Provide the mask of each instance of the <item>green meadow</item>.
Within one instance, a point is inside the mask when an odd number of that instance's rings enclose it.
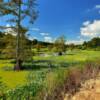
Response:
[[[99,63],[100,57],[100,51],[86,50],[75,50],[71,51],[67,51],[65,55],[59,56],[54,56],[50,55],[45,57],[39,56],[35,56],[34,55],[33,60],[37,61],[40,60],[47,60],[54,61],[50,63],[55,64],[57,64],[57,66],[51,69],[54,71],[52,71],[48,74],[47,75],[47,80],[45,81],[50,81],[46,83],[48,84],[46,85],[51,86],[48,88],[52,88],[54,82],[59,81],[60,81],[60,78],[61,77],[56,75],[59,73],[62,74],[63,72],[63,74],[67,72],[67,69],[71,67],[80,66],[80,67],[84,65],[84,63],[89,62],[87,61],[92,61],[92,62],[97,60]],[[44,72],[48,70],[48,67],[47,66],[43,67],[42,66],[36,69],[35,70],[34,65],[32,66],[33,68],[32,70],[27,70],[17,71],[13,71],[13,66],[14,66],[11,62],[11,60],[0,60],[0,81],[7,86],[7,88],[11,89],[17,87],[18,85],[22,85],[21,86],[27,83],[27,76],[32,72],[34,76],[38,74],[38,72]],[[42,65],[45,63],[40,63],[40,65]],[[57,78],[57,77],[59,78],[58,81]]]

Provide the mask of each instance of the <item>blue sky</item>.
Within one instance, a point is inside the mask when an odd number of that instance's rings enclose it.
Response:
[[[53,41],[58,37],[62,35],[64,35],[65,36],[68,43],[81,43],[84,41],[90,40],[91,38],[95,37],[100,36],[100,1],[98,0],[37,0],[37,4],[36,8],[39,12],[39,15],[37,19],[34,24],[34,25],[31,26],[30,36],[31,39],[36,38],[39,40],[52,42]],[[25,20],[24,24],[27,25],[27,20]],[[1,18],[0,23],[2,23],[3,18],[2,20]]]
[[[38,0],[38,5],[37,7],[39,12],[39,16],[37,20],[35,22],[34,27],[34,32],[32,32],[33,36],[41,40],[46,39],[50,40],[51,37],[53,40],[58,37],[62,35],[66,36],[68,42],[69,41],[73,41],[80,42],[84,40],[88,40],[92,37],[90,36],[85,36],[81,34],[81,32],[80,28],[85,28],[87,27],[82,25],[86,22],[90,22],[89,23],[87,23],[91,25],[95,23],[95,20],[99,21],[100,19],[100,1],[98,0]],[[45,34],[40,35],[42,34],[40,33],[46,33],[46,37]],[[100,36],[100,33],[98,33],[99,34]],[[48,32],[48,36],[47,34]]]

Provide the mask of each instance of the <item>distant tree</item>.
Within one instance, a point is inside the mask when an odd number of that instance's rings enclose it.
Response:
[[[84,42],[82,46],[86,49],[89,48],[95,48],[100,47],[100,38],[98,37],[96,37],[90,40],[91,41]]]
[[[60,54],[58,55],[62,55],[62,53],[66,51],[66,44],[65,43],[66,41],[64,36],[60,36],[62,37],[57,38],[54,43],[54,47],[55,49],[54,50]]]
[[[69,46],[69,47],[71,51],[75,48],[75,44],[73,43],[72,42]]]
[[[99,46],[100,46],[100,38],[98,37],[93,38],[90,42],[91,42],[91,46],[95,48]]]
[[[88,45],[86,41],[85,40],[81,46],[81,49],[87,49],[88,47]]]
[[[36,47],[38,53],[38,55],[40,51],[42,47],[42,46],[39,42],[38,44],[37,42]]]
[[[33,39],[32,42],[32,44],[33,46],[37,44],[38,42],[38,40],[37,39]]]
[[[0,55],[2,50],[5,46],[4,41],[3,42],[3,37],[6,36],[2,33],[4,32],[0,32]]]
[[[10,16],[9,19],[5,19],[5,20],[8,24],[8,22],[11,24],[13,24],[13,26],[6,27],[1,25],[0,28],[4,29],[11,28],[17,33],[16,38],[17,38],[16,41],[16,50],[15,48],[16,52],[16,64],[14,69],[16,70],[20,70],[22,65],[22,62],[24,62],[20,60],[22,60],[20,56],[20,51],[21,53],[22,51],[23,55],[27,54],[20,49],[21,47],[20,43],[21,41],[22,35],[23,37],[22,33],[23,33],[21,29],[24,29],[22,28],[23,24],[22,24],[26,17],[28,21],[29,21],[32,25],[34,21],[37,17],[37,13],[35,9],[36,1],[37,0],[0,0],[0,14],[1,18],[3,16]]]
[[[4,35],[0,30],[0,38],[4,36]]]
[[[2,52],[3,58],[10,58],[8,59],[12,58],[16,58],[15,57],[16,54],[14,49],[16,46],[15,39],[17,38],[11,35],[12,34],[9,34],[5,35],[2,39],[3,43],[5,44],[3,50],[2,48]]]
[[[53,45],[51,44],[52,45],[48,45],[48,50],[50,50],[50,52],[53,48]]]

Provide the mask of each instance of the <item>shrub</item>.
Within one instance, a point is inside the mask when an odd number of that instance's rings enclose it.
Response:
[[[52,93],[51,97],[50,95],[48,100],[63,100],[64,98],[64,94],[66,94],[66,93],[70,95],[68,96],[74,95],[79,89],[82,85],[82,83],[91,78],[96,78],[98,74],[100,71],[100,63],[91,62],[87,62],[85,66],[82,68],[81,67],[69,68],[68,76],[67,76],[65,81],[64,82],[62,86],[61,85],[55,89],[56,90]]]

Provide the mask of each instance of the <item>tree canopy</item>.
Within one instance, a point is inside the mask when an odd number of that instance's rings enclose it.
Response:
[[[22,55],[21,54],[24,53],[23,55],[24,55],[27,53],[23,51],[27,50],[24,48],[22,48],[22,43],[23,45],[22,39],[25,43],[25,33],[28,31],[29,27],[27,27],[25,28],[25,24],[24,26],[23,23],[25,20],[29,20],[27,21],[31,24],[33,24],[37,17],[37,12],[35,8],[36,4],[36,0],[0,0],[0,17],[9,16],[11,17],[6,18],[5,21],[7,23],[9,23],[9,26],[5,26],[1,24],[0,27],[3,30],[8,29],[12,29],[15,33],[16,31],[16,48],[14,48],[16,52],[15,51],[16,57],[16,63],[15,68],[16,70],[20,70],[21,62],[20,64],[20,60],[22,63],[22,58],[21,60]],[[25,29],[26,29],[27,30],[22,30]]]

